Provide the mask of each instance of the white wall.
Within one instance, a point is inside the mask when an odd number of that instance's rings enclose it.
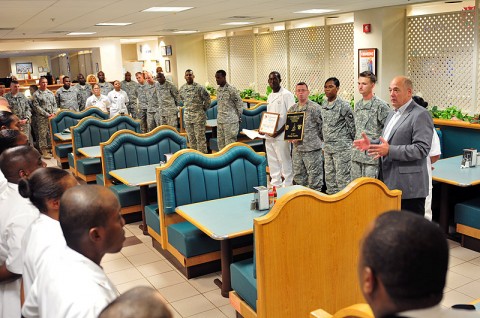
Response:
[[[176,70],[178,75],[177,82],[179,87],[185,83],[184,76],[185,69],[193,69],[195,76],[195,81],[203,86],[207,80],[207,73],[205,61],[204,38],[202,34],[192,34],[194,35],[176,36],[175,39],[175,44],[171,46],[176,59]],[[173,61],[172,66],[173,68]]]

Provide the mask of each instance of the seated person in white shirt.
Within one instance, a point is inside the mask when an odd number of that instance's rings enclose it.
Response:
[[[379,216],[368,228],[362,243],[358,271],[361,290],[376,318],[396,317],[423,318],[480,317],[480,313],[474,311],[447,309],[443,309],[440,304],[445,286],[449,255],[449,248],[444,233],[435,225],[421,216],[401,211],[390,211]]]
[[[120,213],[120,205],[115,195],[108,189],[102,186],[94,185],[82,185],[68,189],[64,194],[60,201],[59,221],[67,244],[60,259],[51,259],[38,274],[22,309],[23,316],[27,318],[36,317],[54,318],[73,317],[98,317],[103,308],[116,298],[117,294],[116,290],[101,268],[100,263],[105,253],[116,253],[120,251],[125,239],[124,220]]]
[[[59,212],[59,204],[62,194],[69,188],[78,185],[77,180],[68,171],[51,167],[46,168],[37,169],[28,180],[21,180],[19,184],[19,193],[25,198],[29,199],[34,206],[40,211],[39,215],[30,226],[25,233],[22,241],[23,269],[22,276],[24,294],[25,298],[28,294],[35,278],[48,259],[59,258],[58,250],[67,246],[58,220]]]
[[[29,146],[19,146],[5,150],[0,157],[0,168],[8,182],[5,190],[0,199],[0,311],[0,317],[20,317],[20,295],[21,277],[23,269],[23,262],[21,250],[21,241],[26,230],[30,225],[38,216],[38,212],[28,199],[21,197],[18,191],[18,184],[23,178],[27,178],[37,169],[45,166],[38,151],[34,148]]]
[[[121,295],[104,309],[98,318],[128,318],[132,317],[139,318],[173,318],[172,314],[166,305],[162,297],[158,291],[152,288],[142,286],[131,289]]]

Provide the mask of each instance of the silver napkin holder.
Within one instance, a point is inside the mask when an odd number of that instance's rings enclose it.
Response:
[[[265,210],[269,209],[269,205],[268,188],[264,186],[257,186],[259,187],[254,187],[254,199],[256,203],[257,210]]]

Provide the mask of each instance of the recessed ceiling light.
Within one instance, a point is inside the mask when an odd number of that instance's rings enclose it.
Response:
[[[172,33],[181,34],[189,34],[196,33],[199,31],[195,30],[178,30],[180,31],[176,31]]]
[[[253,24],[253,22],[247,22],[240,21],[236,22],[231,22],[220,24],[223,25],[244,25]]]
[[[133,23],[97,23],[96,26],[125,26],[130,25]]]
[[[327,9],[308,9],[310,10],[306,10],[294,12],[295,13],[312,14],[321,14],[331,12],[337,11],[339,10]]]
[[[141,11],[144,12],[179,12],[187,10],[194,8],[195,7],[152,7]]]
[[[66,35],[91,35],[97,33],[95,32],[71,32]]]

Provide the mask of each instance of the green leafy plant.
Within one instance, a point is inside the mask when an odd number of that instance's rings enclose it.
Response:
[[[469,122],[474,123],[479,123],[479,116],[480,115],[476,114],[473,116],[471,116],[465,113],[461,113],[463,112],[455,106],[451,106],[443,110],[438,108],[438,106],[433,106],[429,111],[432,117],[432,118],[452,120],[457,120]]]
[[[213,86],[208,82],[205,85],[205,87],[209,94],[212,96],[216,95],[216,88]]]

